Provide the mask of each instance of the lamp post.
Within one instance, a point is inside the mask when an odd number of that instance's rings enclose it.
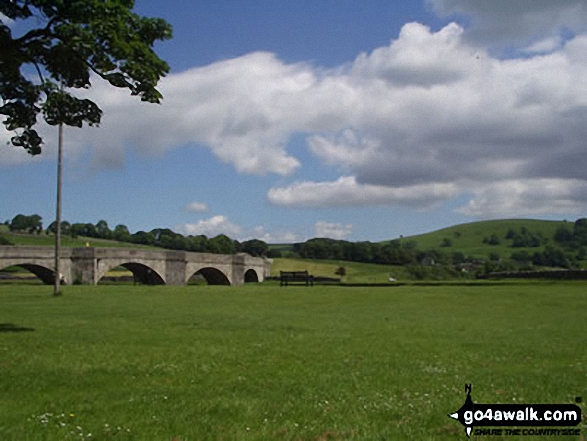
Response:
[[[57,186],[56,218],[55,247],[55,265],[54,296],[61,296],[60,289],[61,278],[60,273],[60,258],[61,224],[61,199],[62,177],[62,155],[63,133],[63,125],[62,121],[59,125],[58,150]]]

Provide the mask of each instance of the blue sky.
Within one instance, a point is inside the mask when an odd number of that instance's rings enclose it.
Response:
[[[494,0],[441,0],[401,1],[301,0],[294,2],[259,0],[172,1],[136,0],[137,13],[166,19],[174,28],[174,39],[156,45],[158,54],[171,65],[171,73],[159,84],[165,100],[161,106],[146,104],[95,80],[88,94],[105,111],[101,128],[65,129],[66,150],[63,217],[71,222],[107,221],[111,227],[123,223],[133,231],[167,227],[185,234],[226,234],[238,240],[258,238],[274,243],[299,241],[319,236],[356,240],[381,240],[426,232],[458,223],[495,218],[575,219],[587,215],[587,169],[584,140],[587,134],[587,6],[584,0]],[[0,220],[10,219],[17,214],[40,214],[47,226],[55,216],[56,130],[41,126],[46,141],[43,154],[33,158],[3,142],[0,146]],[[0,142],[11,135],[0,128]]]

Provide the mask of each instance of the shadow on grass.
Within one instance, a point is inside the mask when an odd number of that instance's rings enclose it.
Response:
[[[35,329],[33,328],[29,328],[18,326],[14,324],[10,323],[0,323],[0,333],[9,332],[28,332],[35,331]]]

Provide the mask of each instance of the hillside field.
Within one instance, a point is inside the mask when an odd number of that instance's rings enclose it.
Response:
[[[142,245],[103,239],[83,237],[72,238],[68,236],[61,235],[61,245],[64,247],[84,247],[87,245],[94,247],[117,247],[132,248],[155,249],[162,249],[160,248]],[[18,234],[9,232],[7,227],[3,225],[0,231],[0,236],[4,237],[17,246],[55,246],[55,238],[53,234],[48,235],[44,233],[38,234],[25,234],[27,233]]]
[[[573,222],[523,219],[511,219],[509,220],[495,220],[475,222],[453,226],[429,233],[402,238],[401,241],[415,241],[419,249],[441,249],[446,252],[461,251],[467,256],[478,258],[488,258],[490,253],[497,253],[503,258],[509,258],[512,252],[525,250],[532,253],[545,247],[528,247],[512,248],[512,239],[505,239],[509,228],[518,231],[524,226],[532,233],[538,233],[548,240],[547,244],[556,244],[552,238],[558,227],[565,226],[572,230]],[[501,239],[500,245],[489,245],[483,242],[484,238],[490,237],[493,233]],[[453,244],[449,247],[442,247],[444,239],[449,239]]]
[[[307,270],[311,275],[323,277],[340,278],[343,283],[386,283],[390,277],[400,280],[405,280],[409,279],[409,275],[405,268],[401,266],[381,265],[356,262],[302,259],[282,258],[275,258],[271,266],[271,275],[278,277],[281,271],[300,271]],[[342,277],[335,272],[341,267],[345,268],[346,274]]]

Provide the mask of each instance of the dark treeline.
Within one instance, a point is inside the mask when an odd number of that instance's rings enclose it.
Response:
[[[294,252],[303,258],[314,259],[343,260],[370,263],[405,265],[413,263],[418,261],[425,257],[423,252],[417,250],[415,242],[394,240],[389,242],[380,243],[364,242],[350,242],[342,240],[337,240],[325,238],[315,238],[302,243],[294,244]]]
[[[342,260],[369,263],[396,265],[416,265],[420,264],[431,265],[439,264],[444,265],[458,265],[477,260],[466,256],[460,251],[452,251],[444,249],[430,249],[424,250],[417,248],[417,242],[410,240],[393,240],[379,243],[365,242],[352,242],[323,238],[315,238],[302,243],[294,244],[294,252],[301,257],[311,259]]]
[[[566,248],[580,250],[587,246],[587,218],[581,218],[574,222],[572,229],[566,226],[562,226],[557,229],[554,236],[554,239],[557,243]]]
[[[184,236],[167,228],[157,228],[150,231],[138,231],[132,234],[127,226],[120,224],[111,229],[105,220],[100,220],[95,225],[91,223],[70,223],[66,221],[61,221],[61,234],[73,238],[82,237],[112,240],[128,243],[160,247],[168,249],[223,254],[232,254],[244,252],[254,256],[264,256],[268,255],[269,247],[265,242],[254,239],[240,243],[222,234],[209,239],[206,235]],[[56,222],[53,222],[44,230],[41,216],[35,214],[30,216],[19,214],[10,221],[4,222],[12,232],[23,232],[40,234],[45,230],[45,234],[54,234],[56,230]]]
[[[378,243],[366,242],[353,242],[323,238],[317,238],[293,245],[293,251],[286,251],[288,256],[309,259],[341,260],[358,262],[408,266],[421,265],[449,265],[456,266],[485,264],[486,271],[525,269],[535,266],[573,268],[578,266],[578,261],[587,260],[587,219],[579,219],[575,223],[558,228],[553,237],[547,238],[541,233],[530,232],[525,226],[517,230],[511,228],[503,238],[493,234],[483,239],[483,243],[491,246],[500,244],[507,239],[512,248],[526,248],[543,247],[535,252],[524,250],[513,251],[509,256],[501,256],[496,252],[490,253],[488,259],[481,260],[468,256],[457,250],[451,251],[452,241],[445,239],[437,249],[419,250],[415,241],[402,239]],[[166,228],[158,228],[148,231],[130,232],[126,225],[118,224],[112,230],[104,219],[94,224],[61,222],[62,234],[73,238],[82,237],[106,239],[176,250],[229,254],[244,252],[254,256],[281,257],[283,253],[278,249],[271,249],[267,243],[257,239],[240,242],[221,234],[212,238],[203,235],[185,236]],[[37,214],[28,216],[20,214],[5,223],[11,231],[35,234],[54,234],[56,227],[55,221],[43,230],[42,218]]]

